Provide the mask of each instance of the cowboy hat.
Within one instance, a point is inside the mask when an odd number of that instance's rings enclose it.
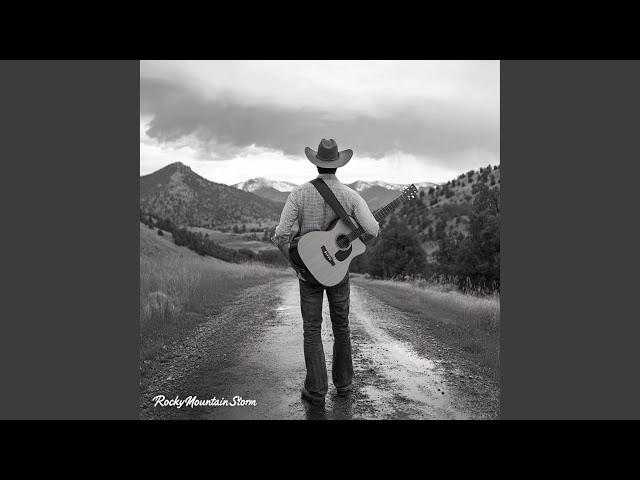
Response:
[[[322,139],[320,143],[317,152],[308,147],[305,148],[305,153],[308,159],[316,166],[326,168],[336,168],[344,166],[351,158],[354,152],[350,149],[339,152],[337,144],[334,139]]]

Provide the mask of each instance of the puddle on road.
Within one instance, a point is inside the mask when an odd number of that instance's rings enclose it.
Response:
[[[394,339],[382,328],[392,315],[403,314],[381,303],[352,285],[350,319],[354,349],[354,367],[356,378],[356,390],[351,397],[336,397],[331,378],[333,336],[326,294],[323,300],[323,315],[322,338],[328,374],[329,388],[325,407],[312,407],[299,398],[305,375],[302,327],[297,280],[281,284],[279,305],[274,309],[275,316],[265,322],[263,331],[243,356],[241,364],[231,365],[216,378],[210,378],[207,391],[223,394],[240,394],[245,398],[256,399],[259,405],[253,408],[214,410],[206,414],[204,418],[315,419],[418,419],[461,418],[451,407],[446,385],[441,375],[442,368],[438,362],[421,357],[407,344]],[[233,392],[225,390],[225,386],[233,386]]]
[[[393,309],[381,304],[374,298],[368,295],[363,295],[358,287],[352,285],[351,294],[351,310],[350,321],[354,331],[361,327],[372,340],[359,342],[359,353],[368,364],[364,366],[382,377],[391,385],[383,391],[378,387],[366,386],[362,389],[376,409],[384,416],[390,411],[399,410],[399,405],[406,403],[407,418],[425,418],[448,419],[465,418],[452,408],[440,362],[421,357],[407,344],[393,338],[380,327],[387,319],[381,317],[392,313]]]

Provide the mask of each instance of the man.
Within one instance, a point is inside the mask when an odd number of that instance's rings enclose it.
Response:
[[[334,337],[332,379],[338,395],[347,396],[352,389],[353,373],[352,356],[348,318],[350,289],[348,273],[340,283],[332,287],[326,287],[306,280],[289,257],[289,245],[292,226],[297,222],[300,236],[312,231],[323,231],[338,216],[311,183],[307,182],[293,190],[288,197],[272,240],[278,247],[297,273],[299,280],[301,311],[303,320],[304,354],[307,373],[301,397],[315,405],[324,405],[328,388],[327,373],[321,335],[323,293],[326,289]],[[319,175],[331,190],[347,213],[353,217],[370,236],[378,236],[379,226],[366,203],[358,193],[339,182],[335,174],[336,169],[347,164],[352,156],[353,150],[339,151],[335,140],[322,139],[317,152],[307,147],[305,151],[306,156],[317,168]]]

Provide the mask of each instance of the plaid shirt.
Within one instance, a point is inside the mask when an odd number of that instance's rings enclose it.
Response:
[[[293,225],[297,222],[300,235],[313,231],[321,231],[327,228],[337,215],[311,183],[307,183],[297,187],[289,194],[281,215],[280,221],[275,231],[274,242],[279,245],[289,242]],[[377,236],[379,229],[378,224],[363,198],[355,191],[340,182],[334,174],[319,174],[316,178],[322,178],[348,214],[355,218],[358,223],[372,236]]]

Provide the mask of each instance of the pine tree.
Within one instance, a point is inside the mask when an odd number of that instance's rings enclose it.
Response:
[[[447,235],[442,220],[436,227],[436,237],[439,243],[439,250],[436,256],[439,273],[456,276],[460,287],[464,286],[468,280],[473,286],[486,287],[495,286],[499,288],[500,280],[500,226],[498,189],[490,189],[484,184],[478,184],[469,223],[469,235],[465,237],[458,233]]]
[[[412,231],[405,223],[393,216],[389,219],[389,224],[383,229],[372,246],[368,261],[369,273],[375,276],[385,278],[391,278],[399,274],[404,275],[423,274],[426,266],[426,254],[420,243],[419,237],[416,232]]]

